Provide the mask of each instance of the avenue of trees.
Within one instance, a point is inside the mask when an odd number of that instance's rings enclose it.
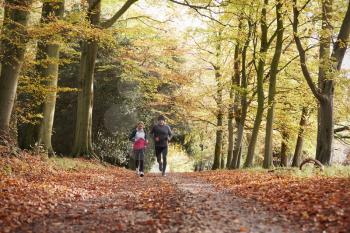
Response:
[[[196,162],[196,169],[203,169],[205,164],[210,169],[251,167],[257,165],[267,168],[275,166],[299,166],[304,157],[311,157],[326,165],[331,165],[335,139],[347,144],[349,139],[350,111],[348,104],[350,93],[349,73],[344,67],[350,65],[349,56],[346,55],[350,33],[350,0],[249,0],[197,1],[167,0],[162,1],[144,0],[44,0],[2,0],[1,4],[0,97],[0,145],[31,150],[39,149],[50,156],[60,154],[76,157],[97,158],[123,166],[129,152],[127,134],[138,120],[144,120],[147,126],[152,125],[157,115],[161,113],[166,115],[175,132],[173,142],[180,145]],[[179,21],[184,20],[189,25],[176,28],[173,21],[177,16]]]

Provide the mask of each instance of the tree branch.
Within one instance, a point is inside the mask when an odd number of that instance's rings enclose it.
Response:
[[[209,9],[207,8],[211,7],[211,2],[213,1],[209,1],[207,4],[207,5],[202,6],[198,5],[194,5],[190,3],[186,0],[184,2],[180,2],[175,0],[169,0],[169,1],[179,5],[187,6],[192,8],[199,9]]]
[[[334,129],[334,133],[338,133],[343,131],[350,130],[350,127],[348,126],[344,126]]]
[[[112,26],[129,8],[135,3],[139,0],[127,0],[124,4],[110,19],[106,21],[101,23],[100,26],[103,28],[108,28]]]
[[[298,19],[300,11],[297,10],[297,0],[293,0],[294,3],[293,8],[293,20],[292,25],[293,23],[293,34],[297,49],[299,53],[300,63],[303,75],[306,80],[309,87],[314,95],[320,102],[324,100],[325,97],[322,95],[318,89],[313,81],[307,66],[306,61],[306,53],[303,47],[300,39],[298,33],[299,20]]]
[[[342,62],[346,51],[350,33],[350,2],[349,0],[348,7],[344,20],[343,18],[343,20],[338,36],[337,40],[334,46],[332,57],[336,59],[337,63],[337,70],[341,69]]]

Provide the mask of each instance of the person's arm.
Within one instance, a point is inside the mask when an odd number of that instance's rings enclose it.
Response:
[[[146,130],[144,130],[145,136],[145,140],[148,144],[148,134]]]
[[[173,134],[170,127],[168,125],[168,140],[172,140],[171,139],[173,135]]]
[[[155,124],[152,129],[151,133],[153,137],[155,142],[159,142],[160,139],[159,138],[156,128]]]
[[[154,136],[154,126],[153,126],[150,132],[150,134]]]
[[[130,135],[129,138],[130,141],[134,141],[135,136],[136,134],[136,130],[134,129]]]

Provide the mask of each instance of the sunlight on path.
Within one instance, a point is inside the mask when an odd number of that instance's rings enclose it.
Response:
[[[181,148],[173,146],[170,146],[169,149],[168,160],[168,164],[166,172],[192,172],[194,167],[194,162]],[[149,172],[155,173],[159,173],[158,164],[156,161]]]

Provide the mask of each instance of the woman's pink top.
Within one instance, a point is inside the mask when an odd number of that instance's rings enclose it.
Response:
[[[142,138],[141,138],[137,140],[136,140],[133,145],[133,149],[136,150],[144,149],[147,145],[147,141]]]

